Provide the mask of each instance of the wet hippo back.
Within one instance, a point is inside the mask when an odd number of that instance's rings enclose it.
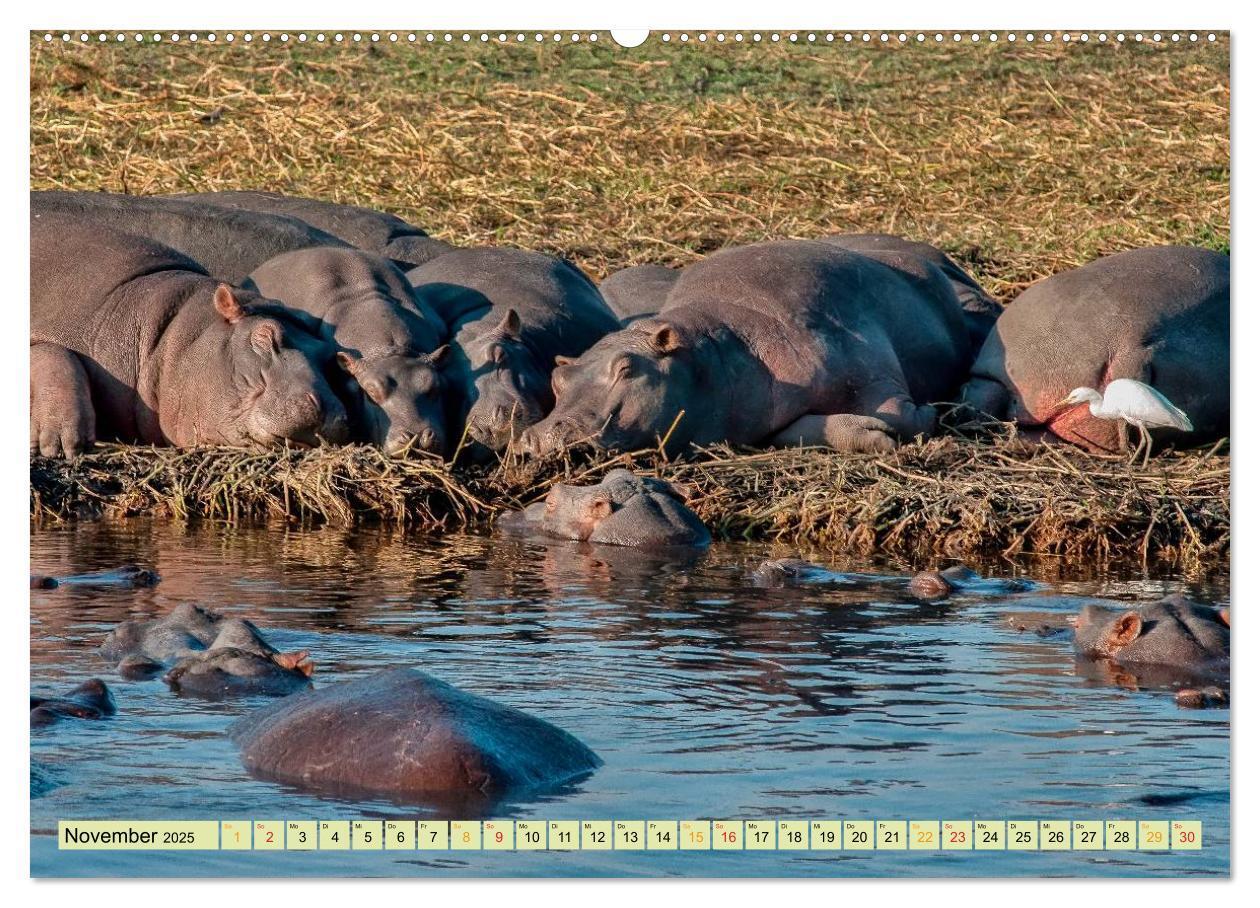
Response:
[[[1229,257],[1204,249],[1189,247],[1151,247],[1124,252],[1045,279],[1029,288],[1007,307],[977,359],[963,396],[983,411],[1027,425],[1045,425],[1062,438],[1098,450],[1117,451],[1119,437],[1115,423],[1093,418],[1086,407],[1062,408],[1059,404],[1074,387],[1104,388],[1113,379],[1126,378],[1150,384],[1188,415],[1196,430],[1168,439],[1191,444],[1220,437],[1229,431]]]
[[[46,191],[30,193],[32,214],[60,214],[151,239],[181,253],[198,264],[199,269],[229,283],[240,284],[250,272],[269,259],[287,252],[317,246],[347,246],[343,241],[302,221],[290,217],[217,207],[164,197],[136,196],[105,193]]]
[[[425,231],[394,215],[364,207],[262,191],[243,190],[184,194],[175,197],[229,209],[285,216],[297,219],[358,248],[386,256],[402,267],[416,267],[454,248],[449,244],[427,235]]]

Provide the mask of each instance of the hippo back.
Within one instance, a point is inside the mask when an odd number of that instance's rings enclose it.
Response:
[[[644,264],[623,269],[610,275],[600,283],[599,290],[608,306],[621,320],[623,326],[658,313],[665,308],[667,298],[678,278],[680,270],[656,264]]]
[[[1045,279],[1032,286],[1008,305],[973,366],[973,375],[1000,382],[1014,392],[1016,420],[1035,425],[1051,422],[1060,410],[1059,403],[1075,387],[1102,388],[1114,378],[1132,378],[1149,383],[1187,413],[1196,429],[1191,438],[1214,437],[1229,430],[1229,257],[1202,248],[1170,246],[1129,250]]]
[[[452,249],[449,244],[428,236],[425,231],[394,215],[364,207],[263,191],[242,190],[183,194],[174,197],[228,209],[289,217],[299,220],[358,248],[386,256],[404,268],[419,266]]]

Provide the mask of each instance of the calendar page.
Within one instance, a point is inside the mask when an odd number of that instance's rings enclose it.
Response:
[[[739,30],[57,29],[30,32],[30,874],[35,877],[773,877],[1228,877],[1230,873],[1230,34],[1210,28],[1078,30],[819,28]]]

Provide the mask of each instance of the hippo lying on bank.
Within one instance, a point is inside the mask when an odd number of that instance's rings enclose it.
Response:
[[[540,420],[552,407],[551,373],[558,357],[578,356],[604,335],[619,328],[617,319],[586,275],[565,260],[534,252],[505,248],[482,248],[454,251],[406,274],[419,299],[431,305],[451,328],[452,350],[445,372],[454,406],[450,421],[454,431],[465,427],[464,445],[478,460],[505,449],[522,430]]]
[[[1075,620],[1075,645],[1085,672],[1105,676],[1131,687],[1152,685],[1178,687],[1178,702],[1191,707],[1225,702],[1228,696],[1215,684],[1228,681],[1230,668],[1230,629],[1228,612],[1192,602],[1180,596],[1173,596],[1121,612],[1088,604]]]
[[[170,667],[163,678],[177,693],[210,698],[241,695],[266,695],[283,696],[309,687],[313,667],[306,652],[281,653],[265,641],[252,623],[243,619],[223,618],[192,604],[181,604],[162,619],[150,621],[131,620],[123,622],[108,635],[100,650],[104,657],[118,662],[119,674],[128,679],[150,678]]]
[[[963,312],[947,275],[930,269],[931,281],[916,281],[875,259],[818,241],[789,240],[763,243],[722,251],[682,270],[664,311],[604,338],[574,363],[559,365],[552,376],[557,403],[551,415],[522,434],[520,450],[540,455],[586,439],[604,447],[632,450],[662,443],[671,453],[710,443],[809,445],[825,444],[845,451],[887,451],[900,440],[933,433],[937,415],[928,403],[951,396],[965,374],[971,355]]]
[[[1229,332],[1230,281],[1228,256],[1192,247],[1155,247],[1127,251],[1045,279],[1030,287],[1006,308],[971,369],[971,378],[962,391],[962,401],[975,411],[1025,426],[1044,427],[1058,437],[1097,452],[1121,452],[1127,448],[1127,423],[1095,418],[1085,406],[1065,406],[1065,397],[1079,386],[1101,390],[1114,379],[1132,379],[1152,386],[1187,414],[1195,430],[1186,434],[1155,429],[1155,441],[1193,445],[1222,437],[1229,432],[1230,399]]]
[[[128,564],[112,569],[58,577],[31,574],[31,589],[53,589],[63,586],[78,586],[135,589],[156,586],[160,581],[160,576],[156,571],[133,564]]]
[[[30,722],[32,727],[40,727],[52,724],[63,718],[98,719],[115,715],[117,708],[111,692],[105,683],[98,679],[91,679],[58,696],[52,697],[30,696]]]
[[[144,444],[266,446],[344,441],[348,434],[347,413],[321,373],[331,351],[307,330],[311,324],[274,302],[232,288],[213,279],[191,260],[153,241],[60,215],[38,215],[31,218],[31,451],[48,456],[75,456],[90,447],[97,438]]]
[[[656,314],[665,308],[668,295],[677,281],[682,270],[655,264],[643,264],[617,271],[605,278],[599,285],[599,290],[608,306],[619,318],[623,327]]]
[[[348,248],[350,244],[295,218],[211,206],[167,197],[139,196],[94,192],[34,191],[30,195],[32,217],[47,215],[71,216],[83,222],[144,237],[171,248],[196,262],[206,273],[238,286],[250,272],[273,257],[300,249],[321,246]]]
[[[683,503],[676,489],[668,482],[655,478],[638,476],[625,469],[616,469],[607,474],[599,484],[590,486],[554,485],[544,501],[534,503],[522,511],[504,514],[496,523],[500,529],[513,534],[541,534],[557,538],[614,545],[648,547],[679,546],[704,547],[710,544],[710,534],[695,513]]]
[[[953,593],[968,595],[1004,595],[1025,592],[1037,588],[1034,582],[1018,578],[985,578],[964,565],[957,565],[938,571],[924,571],[910,577],[865,573],[837,572],[814,563],[798,559],[773,559],[761,563],[751,574],[754,585],[760,587],[784,587],[800,584],[863,588],[882,588],[906,590],[917,598],[928,599],[942,598]]]
[[[387,257],[402,269],[419,266],[454,248],[450,244],[429,236],[421,229],[393,215],[368,208],[271,192],[242,190],[183,194],[173,197],[228,209],[294,218],[335,237],[357,248]]]
[[[361,440],[378,445],[391,455],[414,445],[420,450],[441,455],[446,447],[446,428],[440,368],[447,357],[445,322],[423,300],[414,295],[404,275],[387,258],[361,250],[323,247],[294,251],[269,260],[251,274],[247,285],[317,319],[324,339],[338,348],[337,359],[347,380],[341,391]]]
[[[602,763],[598,756],[571,735],[523,712],[461,690],[412,669],[393,669],[289,697],[240,719],[228,730],[248,771],[262,778],[340,794],[379,795],[408,800],[483,798],[552,788],[590,773]]]

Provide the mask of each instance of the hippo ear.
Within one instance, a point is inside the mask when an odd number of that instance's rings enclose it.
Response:
[[[578,360],[578,358],[560,355],[555,355],[555,364],[557,367],[562,366],[574,365]]]
[[[450,355],[451,349],[449,344],[443,344],[429,354],[428,355],[429,363],[435,367],[440,367],[446,362]]]
[[[497,331],[507,336],[513,338],[519,338],[521,327],[521,321],[519,315],[515,309],[509,308],[499,325]]]
[[[666,355],[676,352],[682,345],[678,330],[670,325],[660,325],[652,334],[649,339],[649,344],[653,351],[659,354]]]
[[[281,326],[277,322],[265,320],[256,325],[250,333],[250,341],[255,350],[261,354],[273,354],[279,351],[283,340],[283,334]]]
[[[241,320],[246,314],[246,310],[237,299],[228,285],[220,283],[216,288],[213,299],[216,310],[229,324],[234,324]]]
[[[341,369],[348,374],[353,375],[358,367],[361,357],[344,350],[339,350],[336,354],[336,362]]]
[[[586,506],[587,516],[594,522],[598,522],[603,520],[610,516],[613,512],[613,504],[611,500],[603,496],[595,496],[589,500]]]
[[[310,660],[308,651],[298,651],[296,652],[281,652],[273,655],[273,661],[282,668],[299,671],[308,678],[314,673],[314,663]]]
[[[1130,610],[1116,618],[1107,629],[1104,635],[1104,643],[1107,649],[1113,653],[1130,645],[1140,634],[1142,627],[1142,618],[1138,612]]]
[[[1223,609],[1219,611],[1218,616],[1220,620],[1226,627],[1230,627],[1230,616],[1229,609]]]

